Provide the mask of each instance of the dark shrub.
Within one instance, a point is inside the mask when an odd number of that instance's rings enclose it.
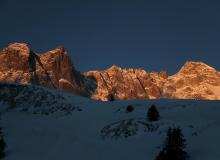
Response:
[[[135,108],[131,105],[128,105],[126,108],[127,113],[128,112],[132,112],[134,109]]]
[[[158,121],[160,116],[158,111],[157,110],[156,106],[154,105],[152,105],[148,110],[147,115],[147,119],[152,122],[153,121]]]

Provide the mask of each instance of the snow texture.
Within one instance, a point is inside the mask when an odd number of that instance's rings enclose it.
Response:
[[[153,160],[159,152],[165,139],[167,128],[176,126],[181,128],[186,139],[187,143],[187,150],[192,160],[219,160],[220,155],[219,148],[220,141],[219,137],[220,133],[220,101],[177,100],[144,100],[124,101],[104,102],[91,100],[74,95],[66,94],[56,91],[34,86],[27,86],[20,93],[12,97],[17,104],[16,108],[11,108],[9,99],[1,97],[0,104],[2,113],[0,122],[3,129],[4,137],[7,145],[6,152],[6,160],[62,160],[60,159],[93,160]],[[150,122],[146,120],[147,110],[152,104],[156,105],[161,117],[158,122]],[[9,97],[11,89],[9,84],[4,90],[1,88],[1,96],[4,92],[5,97]],[[67,115],[59,106],[72,106],[74,109],[69,110]],[[45,97],[38,106],[34,100],[42,94]],[[126,112],[127,105],[132,105],[135,109],[131,112]],[[46,108],[49,114],[43,114]],[[55,107],[56,109],[50,112],[50,108]],[[21,97],[26,100],[21,102]]]

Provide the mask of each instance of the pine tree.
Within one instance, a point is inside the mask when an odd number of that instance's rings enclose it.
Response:
[[[152,105],[148,110],[147,115],[147,119],[152,122],[153,121],[158,121],[160,116],[158,111],[157,110],[156,106],[154,105]]]
[[[184,150],[186,146],[186,140],[185,140],[181,130],[180,128],[172,128],[174,129],[169,128],[167,134],[167,136],[164,147],[157,157],[156,156],[156,160],[186,160],[188,157],[188,155],[186,151]]]
[[[4,140],[3,137],[1,137],[0,142],[0,159],[4,158],[5,156],[5,149],[6,145]]]
[[[132,112],[134,109],[135,108],[131,105],[128,105],[126,108],[127,113],[128,112]]]
[[[12,109],[16,107],[16,102],[14,98],[15,97],[11,97],[11,99],[9,101],[9,107]]]
[[[5,156],[5,150],[6,144],[3,137],[2,132],[2,128],[0,128],[0,159],[4,158]]]

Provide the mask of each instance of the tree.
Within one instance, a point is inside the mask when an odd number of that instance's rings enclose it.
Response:
[[[0,159],[5,157],[5,147],[6,145],[4,140],[2,136],[1,138],[0,141]]]
[[[135,108],[131,105],[128,105],[126,108],[127,113],[128,112],[132,112],[134,109]]]
[[[1,133],[0,134],[0,159],[4,158],[5,156],[5,150],[6,144],[3,137],[2,133],[2,129],[0,128]]]
[[[147,119],[152,122],[153,121],[158,121],[160,116],[158,111],[157,110],[156,106],[154,105],[152,105],[148,110],[147,115]]]
[[[115,99],[113,94],[111,93],[109,96],[108,100],[110,101],[114,101]]]
[[[12,109],[16,107],[16,102],[14,97],[12,97],[10,98],[8,104],[9,102],[9,107]]]
[[[166,140],[164,146],[164,147],[160,152],[158,156],[157,156],[155,160],[185,160],[189,157],[186,151],[185,150],[186,144],[186,140],[185,140],[181,130],[180,128],[169,128],[167,132],[167,135]]]

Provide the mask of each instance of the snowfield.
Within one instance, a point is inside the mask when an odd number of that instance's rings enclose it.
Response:
[[[70,160],[74,159],[79,160],[153,160],[158,154],[165,139],[167,128],[174,126],[181,128],[188,144],[186,149],[192,160],[220,160],[219,146],[220,142],[220,101],[173,100],[145,100],[125,101],[103,102],[91,100],[77,96],[63,93],[43,88],[44,87],[28,86],[20,92],[12,95],[9,91],[11,86],[9,85],[5,87],[0,86],[0,104],[2,113],[0,122],[3,129],[4,137],[7,145],[6,152],[6,160]],[[156,105],[161,117],[159,121],[151,123],[146,120],[147,110],[152,104]],[[50,94],[55,96],[44,96],[42,103],[38,106],[30,101],[20,102],[25,96],[33,98],[35,94]],[[127,105],[134,105],[134,110],[130,113],[126,112]],[[9,107],[11,97],[17,104],[15,108]],[[72,110],[64,110],[58,106],[71,106]],[[45,114],[40,110],[45,110],[45,107],[50,114]],[[25,94],[28,90],[35,91],[30,94]],[[55,101],[57,97],[64,97],[58,99],[58,102]],[[54,110],[49,109],[56,105]],[[3,98],[3,95],[10,98]],[[47,102],[53,101],[52,104]]]

